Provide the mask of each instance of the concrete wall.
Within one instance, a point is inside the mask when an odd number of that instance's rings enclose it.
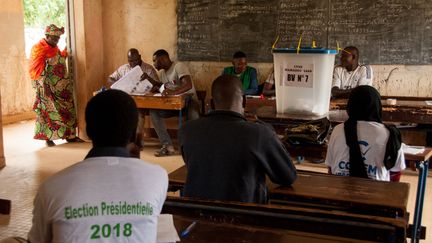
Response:
[[[93,92],[99,88],[104,83],[103,72],[103,54],[104,52],[102,24],[102,0],[74,0],[74,10],[73,15],[75,30],[75,48],[72,53],[74,61],[74,66],[75,94],[77,106],[78,126],[79,136],[85,138],[85,119],[84,115],[87,102],[92,96]]]
[[[24,24],[22,0],[9,0],[3,1],[0,5],[0,32],[4,34],[0,39],[0,85],[2,100],[2,107],[3,115],[7,115],[4,120],[7,121],[7,118],[16,115],[26,113],[35,116],[30,112],[34,99],[34,94],[28,74],[28,66],[25,55],[24,32]]]
[[[106,77],[121,65],[127,63],[127,50],[130,48],[136,48],[140,51],[142,58],[145,62],[152,63],[152,55],[156,49],[166,49],[171,55],[175,56],[177,32],[176,21],[176,0],[113,0],[103,2],[103,30],[104,38],[103,42],[104,48],[104,77]]]

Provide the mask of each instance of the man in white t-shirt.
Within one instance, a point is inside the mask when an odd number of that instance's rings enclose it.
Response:
[[[328,146],[327,154],[325,163],[329,168],[329,174],[345,176],[353,176],[367,178],[384,181],[399,181],[400,176],[400,172],[404,170],[406,166],[402,149],[400,133],[395,126],[386,126],[382,124],[381,115],[382,108],[380,95],[372,86],[360,86],[352,90],[348,101],[347,108],[349,119],[344,123],[337,125],[332,132]]]
[[[150,64],[146,63],[142,60],[141,56],[138,50],[134,48],[130,48],[127,54],[128,63],[121,66],[108,77],[107,82],[109,86],[110,86],[123,77],[136,66],[140,66],[143,73],[141,77],[142,80],[146,79],[156,88],[160,86],[159,78],[155,69]],[[138,136],[139,146],[142,149],[144,145],[143,137],[144,131],[144,123],[146,112],[144,109],[139,109],[140,114],[137,132]]]
[[[335,66],[333,74],[332,89],[332,97],[337,98],[347,98],[352,89],[358,86],[363,85],[367,85],[372,86],[373,75],[371,67],[368,65],[359,65],[359,52],[357,48],[353,46],[348,46],[342,50],[340,58],[340,65]]]
[[[85,110],[86,130],[93,143],[93,147],[89,152],[84,160],[61,171],[49,178],[40,186],[34,202],[33,219],[33,224],[29,234],[29,241],[33,243],[88,242],[156,242],[157,226],[157,218],[160,213],[166,197],[168,179],[166,171],[159,166],[132,157],[129,149],[135,140],[138,115],[135,103],[129,95],[120,90],[109,90],[98,94],[89,101]]]
[[[153,65],[159,71],[160,80],[164,85],[164,89],[162,93],[163,96],[176,95],[187,93],[191,94],[193,100],[196,96],[196,92],[193,83],[192,83],[190,71],[186,65],[177,61],[172,62],[167,51],[160,49],[153,54]],[[175,151],[170,137],[167,131],[163,118],[173,117],[179,115],[179,111],[173,110],[150,110],[150,116],[154,127],[162,146],[159,150],[155,152],[155,156],[167,156],[175,154]],[[188,106],[188,118],[193,119],[198,117],[197,111],[193,105]],[[194,104],[191,100],[187,102]]]
[[[160,82],[156,71],[150,64],[146,63],[142,60],[141,56],[138,50],[134,48],[130,48],[127,54],[128,62],[128,63],[121,66],[109,76],[107,82],[110,86],[124,76],[131,70],[136,66],[140,66],[143,72],[143,79],[147,79],[154,85],[159,86]]]

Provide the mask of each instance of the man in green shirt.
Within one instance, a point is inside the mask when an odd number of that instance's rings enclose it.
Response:
[[[248,95],[258,95],[258,88],[257,73],[256,69],[247,65],[246,56],[244,52],[239,51],[233,54],[233,66],[228,67],[224,68],[223,73],[221,74],[226,74],[233,75],[239,78],[242,82],[242,86],[243,94]]]

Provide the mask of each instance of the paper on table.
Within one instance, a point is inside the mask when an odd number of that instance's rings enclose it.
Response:
[[[427,100],[425,101],[426,105],[432,105],[432,100]]]
[[[139,67],[141,66],[137,66],[132,69],[124,76],[113,84],[110,88],[115,89],[121,90],[129,94],[134,95],[144,95],[146,94],[152,89],[153,85],[146,79],[142,81],[140,81],[141,77],[143,73],[141,68]]]
[[[160,243],[175,242],[180,241],[177,231],[175,228],[173,220],[173,216],[170,214],[162,214],[158,216],[157,238],[157,242]]]
[[[412,155],[423,153],[425,151],[425,147],[423,146],[412,146],[404,144],[402,144],[402,148],[404,153],[409,154],[414,154]]]
[[[159,89],[159,92],[162,94],[165,89],[165,84],[162,84]]]

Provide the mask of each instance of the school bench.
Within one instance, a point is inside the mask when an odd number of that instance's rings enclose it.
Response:
[[[195,226],[181,242],[264,242],[268,243],[279,242],[405,242],[406,236],[406,220],[402,218],[393,218],[355,214],[351,213],[282,205],[243,203],[220,201],[198,200],[193,199],[168,197],[163,207],[162,213],[173,214],[175,227],[179,233],[189,226],[192,222],[196,222]]]

